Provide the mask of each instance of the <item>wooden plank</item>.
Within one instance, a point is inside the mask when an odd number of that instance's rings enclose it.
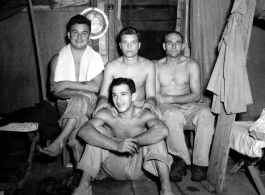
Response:
[[[253,165],[248,165],[250,166],[247,166],[250,173],[258,190],[260,195],[265,195],[265,189],[260,177],[259,178],[259,174],[257,170]]]
[[[35,9],[33,5],[33,8],[35,13],[38,12],[50,12],[48,13],[53,12],[77,12],[81,13],[83,10],[88,8],[88,6],[81,5],[79,6],[72,6],[68,7],[54,8],[52,11],[50,8],[48,9],[49,8],[45,9],[37,8],[36,6]],[[28,9],[26,8],[21,11],[23,12],[28,12]]]
[[[98,52],[99,52],[99,41],[97,38],[96,40],[92,40],[93,49]],[[91,7],[97,7],[97,1],[95,0],[91,0]]]
[[[122,5],[177,5],[178,1],[179,0],[123,0],[122,3]]]
[[[82,6],[90,5],[90,0],[69,0],[71,1],[67,0],[68,1],[63,0],[65,1],[55,1],[55,4],[52,5],[52,9],[56,9],[66,7],[73,6],[77,6],[84,5]],[[33,7],[32,5],[32,9],[35,10],[35,9],[42,10],[51,10],[51,5],[36,5],[35,3]]]
[[[5,33],[7,29],[4,28],[4,23],[2,20],[0,23],[0,40],[1,44],[0,51],[0,69],[1,77],[0,75],[1,91],[0,100],[1,104],[0,109],[0,113],[6,113],[10,112],[10,108],[8,94],[8,79],[7,70],[10,68],[7,68],[11,65],[8,62],[7,55],[5,54],[7,47],[6,49]]]
[[[145,7],[142,9],[138,9],[137,7],[127,6],[122,6],[122,19],[129,18],[131,19],[129,20],[151,20],[156,21],[171,20],[175,20],[177,16],[176,6],[159,6]]]
[[[181,13],[182,9],[181,8],[182,0],[179,0],[178,2],[177,9],[177,13],[176,26],[175,30],[180,32],[180,24],[181,26],[180,22],[181,18]]]
[[[227,161],[229,150],[229,145],[231,133],[235,118],[235,114],[231,115],[227,115],[222,107],[221,113],[218,117],[217,125],[214,137],[211,154],[209,167],[207,177],[207,181],[213,185],[218,193],[222,192],[224,187],[225,173],[227,165]],[[247,0],[247,13],[244,25],[244,33],[243,38],[245,50],[246,55],[247,55],[253,19],[256,2],[255,0]]]
[[[40,52],[40,48],[38,35],[36,26],[35,21],[34,13],[32,8],[32,4],[31,0],[28,0],[29,5],[29,9],[32,23],[34,37],[35,43],[37,54],[38,65],[40,77],[41,86],[42,98],[43,100],[47,100],[46,91],[46,84],[44,75],[44,71],[42,63],[42,60]]]
[[[107,49],[108,47],[107,43],[108,31],[105,35],[100,38],[99,39],[99,53],[101,54],[103,61],[103,62],[105,65],[108,61],[108,53]],[[109,3],[108,2],[107,0],[98,0],[97,7],[104,12],[105,12],[105,4]]]
[[[15,15],[5,20],[1,21],[3,25],[4,41],[5,42],[1,42],[0,48],[1,47],[5,46],[4,51],[0,55],[5,61],[6,66],[5,71],[6,79],[5,83],[7,86],[7,102],[1,102],[0,110],[4,107],[6,107],[2,104],[9,104],[8,112],[5,111],[5,113],[16,111],[20,108],[32,106],[36,103],[40,101],[41,97],[40,98],[41,89],[38,80],[36,55],[34,49],[34,44],[32,30],[30,22],[29,14],[24,12],[20,12]],[[0,83],[1,89],[2,89],[4,83]],[[1,71],[1,78],[3,73]]]
[[[247,0],[247,5],[248,9],[245,21],[245,29],[243,34],[243,38],[245,50],[246,55],[247,55],[249,46],[251,32],[252,30],[252,26],[254,15],[256,4],[256,0]]]
[[[191,57],[190,49],[189,34],[189,28],[190,22],[189,24],[190,18],[190,13],[189,15],[190,5],[190,1],[188,0],[186,0],[185,5],[185,18],[184,23],[185,21],[184,32],[184,46],[185,44],[184,52],[184,56]]]
[[[208,166],[207,180],[208,182],[215,187],[217,193],[223,192],[222,191],[224,186],[224,182],[227,163],[228,155],[230,147],[229,145],[232,128],[234,124],[235,116],[235,114],[229,115],[228,116],[225,112],[224,107],[222,107],[221,112],[221,113],[218,117],[217,124],[214,136],[211,153],[209,167]]]
[[[175,29],[175,21],[144,21],[146,22],[141,21],[137,21],[123,20],[124,23],[128,25],[136,27],[139,31],[169,31],[173,29]]]
[[[115,14],[114,9],[117,9],[117,7],[114,7],[114,0],[109,0],[108,9],[109,26],[108,35],[108,53],[109,61],[113,60],[114,59],[115,47]]]
[[[115,42],[115,46],[114,50],[115,48],[114,58],[118,58],[119,56],[119,52],[118,37],[119,33],[122,29],[123,28],[121,20],[121,8],[122,10],[121,6],[122,0],[119,0],[115,1],[115,8],[116,6],[115,13],[115,40],[114,44]]]

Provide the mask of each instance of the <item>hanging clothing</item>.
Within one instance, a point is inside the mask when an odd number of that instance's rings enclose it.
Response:
[[[247,105],[252,104],[253,102],[251,94],[249,82],[247,74],[246,65],[246,55],[244,50],[243,35],[244,30],[243,29],[244,25],[245,17],[247,13],[247,9],[246,0],[237,0],[234,4],[229,20],[218,46],[219,54],[207,88],[207,90],[214,92],[212,107],[212,112],[220,114],[222,104],[224,104],[224,107],[227,114],[233,114],[247,111]]]

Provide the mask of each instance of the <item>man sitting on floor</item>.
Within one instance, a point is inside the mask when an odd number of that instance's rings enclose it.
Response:
[[[112,81],[109,89],[111,93],[113,103],[116,110],[102,109],[96,114],[94,118],[85,123],[77,134],[88,143],[85,149],[86,151],[76,168],[83,170],[83,175],[78,188],[74,191],[73,195],[92,195],[91,183],[91,179],[96,177],[100,169],[109,177],[119,180],[137,180],[143,178],[147,171],[159,177],[161,184],[161,195],[173,195],[169,178],[169,169],[173,160],[168,154],[164,139],[170,134],[165,124],[157,118],[158,117],[149,110],[134,106],[133,102],[136,98],[136,93],[135,85],[132,79],[122,78],[117,78]],[[102,128],[106,123],[111,129]]]

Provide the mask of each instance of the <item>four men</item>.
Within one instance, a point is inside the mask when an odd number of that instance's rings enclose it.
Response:
[[[90,182],[92,178],[95,178],[101,167],[103,172],[110,177],[120,180],[136,180],[142,177],[146,171],[159,177],[161,184],[161,194],[172,194],[169,178],[169,172],[171,168],[170,181],[182,181],[182,176],[186,174],[187,166],[191,163],[182,128],[195,129],[195,135],[192,170],[192,181],[203,181],[206,177],[210,147],[214,130],[214,117],[209,109],[198,104],[201,95],[200,86],[200,69],[196,61],[181,54],[183,47],[183,39],[181,34],[175,31],[168,33],[165,37],[165,42],[163,46],[167,56],[154,64],[148,59],[138,56],[138,51],[141,47],[140,34],[135,28],[128,26],[123,28],[119,35],[119,46],[123,53],[121,57],[107,63],[105,70],[100,55],[88,46],[91,30],[91,22],[80,14],[70,19],[68,26],[68,37],[71,43],[63,48],[60,53],[54,56],[51,63],[50,89],[54,96],[58,98],[58,107],[62,114],[59,122],[62,127],[62,132],[51,145],[43,149],[42,152],[51,156],[57,156],[61,151],[67,139],[69,138],[69,145],[73,147],[75,162],[79,163],[77,167],[84,172],[79,186],[73,194],[92,194]],[[80,136],[87,144],[83,155],[83,146],[80,141]],[[171,157],[168,153],[174,156],[174,163]],[[88,120],[93,114],[94,118]],[[167,146],[163,142],[165,138]],[[99,96],[95,95],[100,91]],[[104,78],[102,73],[104,69]]]

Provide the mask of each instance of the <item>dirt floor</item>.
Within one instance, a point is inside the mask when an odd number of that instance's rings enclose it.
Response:
[[[18,190],[15,186],[23,175],[23,168],[25,167],[28,155],[29,144],[21,143],[17,143],[10,153],[0,156],[0,195],[1,195],[1,189],[5,187],[5,195],[38,195],[38,189],[42,180],[45,178],[50,177],[54,178],[55,188],[57,190],[65,177],[72,173],[73,168],[63,168],[61,157],[54,161],[54,166],[52,170],[47,171],[47,157],[40,155],[35,155],[32,166],[31,175],[23,188]],[[156,180],[149,181],[145,180],[135,181],[118,181],[107,178],[102,180],[96,180],[92,182],[92,186],[93,194],[98,195],[147,195],[145,194],[155,195],[159,195],[159,186]],[[248,171],[243,168],[234,175],[230,175],[228,172],[235,164],[235,158],[230,157],[228,161],[226,178],[225,183],[225,187],[222,193],[224,195],[257,195],[259,194],[255,185]],[[209,195],[214,194],[209,192],[203,187],[201,183],[197,183],[190,180],[191,176],[190,169],[188,169],[188,173],[180,183],[171,183],[173,191],[176,195]],[[65,187],[63,193],[61,189],[61,195],[71,194],[71,190]],[[265,176],[260,177],[265,185]],[[229,152],[232,156],[236,153],[233,152]],[[9,185],[3,186],[3,185],[8,183]],[[55,194],[59,193],[50,193]]]

